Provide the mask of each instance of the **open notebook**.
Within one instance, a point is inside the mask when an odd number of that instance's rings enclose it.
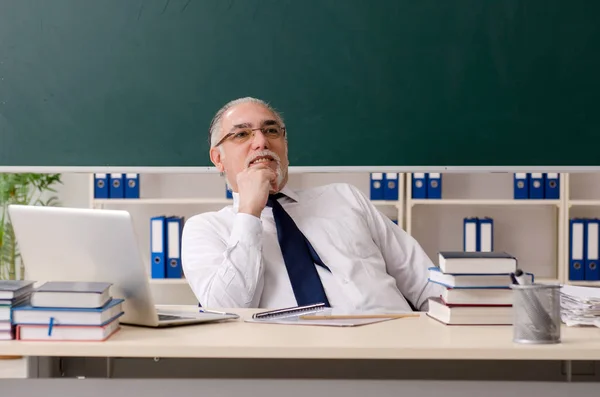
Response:
[[[256,313],[250,318],[243,320],[247,322],[259,323],[298,325],[329,326],[346,327],[357,326],[387,321],[402,316],[402,313],[396,313],[388,315],[377,313],[365,313],[367,312],[355,313],[340,312],[321,304],[315,304],[313,305],[301,306],[267,311]],[[403,313],[407,316],[415,316],[410,313]],[[302,317],[308,317],[313,319],[306,319]]]

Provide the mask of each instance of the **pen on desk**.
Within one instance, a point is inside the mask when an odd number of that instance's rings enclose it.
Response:
[[[348,314],[350,315],[301,315],[299,319],[308,320],[324,320],[347,319],[365,319],[388,318],[399,318],[414,317],[418,317],[421,315],[418,313],[402,313],[400,314],[374,314],[354,315]]]

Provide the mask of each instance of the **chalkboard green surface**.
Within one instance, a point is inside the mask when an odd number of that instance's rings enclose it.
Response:
[[[207,128],[213,113],[228,100],[247,95],[264,99],[283,112],[288,129],[290,165],[323,167],[346,166],[600,166],[600,1],[565,0],[235,0],[0,0],[0,166],[209,166]]]

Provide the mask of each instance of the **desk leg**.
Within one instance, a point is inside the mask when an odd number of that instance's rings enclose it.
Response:
[[[106,357],[106,378],[110,378],[112,377],[113,363],[113,357]]]
[[[571,382],[572,380],[572,361],[570,360],[566,360],[565,363],[565,368],[566,382]]]

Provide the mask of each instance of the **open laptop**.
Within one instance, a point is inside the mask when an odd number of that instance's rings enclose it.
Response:
[[[8,211],[25,266],[25,279],[42,282],[49,281],[99,281],[112,283],[110,291],[113,297],[126,299],[123,303],[124,315],[120,317],[120,323],[153,327],[184,325],[218,321],[239,318],[236,314],[203,313],[199,312],[187,314],[159,311],[155,305],[149,283],[149,275],[141,257],[131,217],[128,211],[35,206],[10,205]]]

